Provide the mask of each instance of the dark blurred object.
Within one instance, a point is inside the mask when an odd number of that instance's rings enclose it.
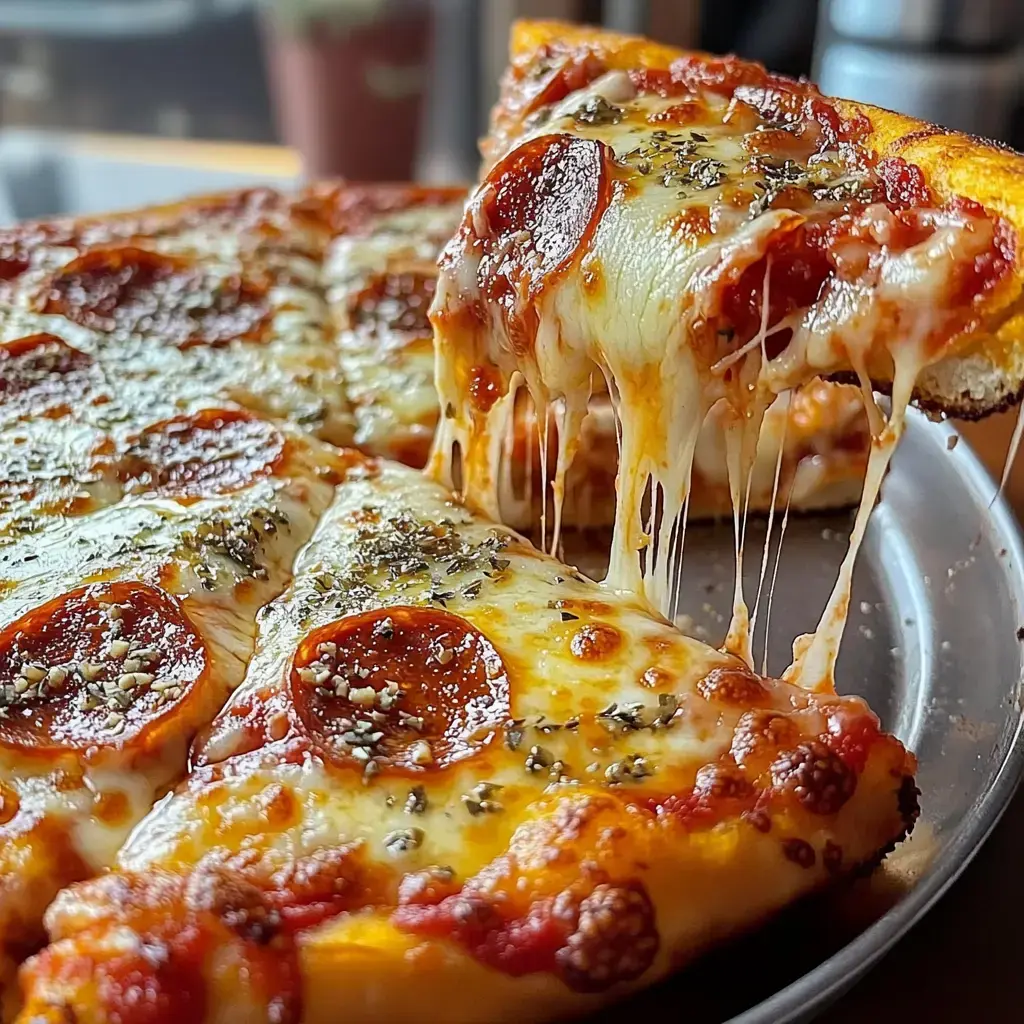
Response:
[[[433,18],[428,4],[420,2],[357,0],[275,0],[269,4],[264,24],[270,80],[281,138],[301,153],[305,172],[310,177],[339,175],[358,180],[404,180],[413,177],[424,106]]]
[[[805,75],[810,70],[819,0],[703,0],[700,43],[702,48],[714,53],[735,53],[745,58],[759,61],[774,71],[796,76]]]
[[[1024,17],[1020,0],[822,0],[814,73],[824,91],[895,109],[922,119],[967,132],[1004,141],[1019,148],[1024,144],[1020,121]]]
[[[151,134],[167,136],[272,141],[274,134],[252,0],[0,0],[0,123],[43,128]]]

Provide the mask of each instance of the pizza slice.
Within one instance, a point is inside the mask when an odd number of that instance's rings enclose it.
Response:
[[[431,465],[436,476],[451,482],[454,457],[467,495],[479,507],[497,516],[508,422],[520,387],[558,424],[553,488],[559,501],[593,393],[606,390],[615,408],[620,452],[617,511],[609,581],[667,607],[673,592],[672,571],[700,428],[712,406],[724,407],[729,486],[738,531],[764,412],[775,396],[819,376],[850,374],[862,385],[875,443],[849,553],[815,639],[802,647],[795,671],[809,686],[830,678],[845,616],[855,556],[912,395],[945,412],[976,417],[1016,401],[1024,383],[1021,300],[1024,266],[1019,254],[1021,156],[871,107],[825,97],[811,85],[768,73],[758,64],[666,48],[637,38],[552,22],[524,22],[513,29],[511,65],[484,144],[484,174],[444,255],[432,315],[437,334],[439,393],[446,412]],[[746,609],[738,589],[731,643],[744,651]],[[886,420],[872,397],[873,382],[892,390],[891,414]]]
[[[435,1021],[547,1019],[589,1009],[655,980],[837,875],[874,862],[912,826],[917,811],[913,758],[859,700],[758,677],[737,659],[684,636],[632,596],[603,587],[533,548],[511,530],[477,517],[416,471],[354,456],[334,500],[297,562],[294,583],[262,616],[257,650],[243,682],[194,752],[191,776],[135,829],[109,874],[63,891],[46,914],[51,945],[23,967],[24,1024],[223,1020],[291,1022],[397,1020],[425,1012]]]
[[[117,501],[78,516],[49,515],[30,534],[8,536],[0,552],[0,995],[7,1003],[14,964],[41,942],[43,910],[62,886],[108,867],[127,834],[162,792],[184,774],[190,737],[213,718],[243,674],[254,645],[257,613],[289,583],[294,555],[311,534],[345,464],[345,457],[289,428],[262,421],[238,409],[220,408],[151,423],[112,458],[105,474]]]

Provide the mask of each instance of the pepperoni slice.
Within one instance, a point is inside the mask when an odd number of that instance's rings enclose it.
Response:
[[[85,327],[106,332],[142,333],[182,348],[202,344],[219,347],[235,340],[260,341],[269,313],[265,287],[235,275],[213,281],[190,261],[130,246],[96,248],[71,261],[51,278],[48,294],[42,300],[40,312],[61,315]]]
[[[0,343],[0,403],[6,404],[16,400],[19,405],[26,405],[34,412],[42,413],[81,397],[88,389],[88,374],[94,362],[89,355],[67,344],[55,335],[40,333],[10,342]]]
[[[83,586],[26,613],[0,633],[0,743],[24,750],[53,751],[82,749],[97,745],[121,745],[135,739],[182,704],[208,664],[205,647],[176,599],[153,587],[135,581]]]
[[[259,478],[273,474],[284,456],[285,438],[273,425],[242,411],[207,409],[190,416],[181,416],[154,424],[132,439],[128,450],[120,461],[118,475],[130,490],[186,500],[237,491]]]
[[[289,675],[292,697],[304,728],[326,756],[339,765],[364,766],[371,772],[391,768],[415,772],[445,767],[466,758],[489,744],[510,713],[509,679],[502,659],[489,640],[461,617],[434,608],[399,606],[346,617],[312,632],[299,646]]]
[[[431,328],[427,314],[436,288],[436,276],[415,272],[400,273],[381,273],[374,275],[369,284],[349,301],[349,313],[353,327],[362,327],[376,334],[394,332],[430,336]]]
[[[484,258],[481,282],[487,284],[489,297],[510,306],[518,297],[535,297],[551,278],[581,256],[612,196],[611,151],[602,142],[565,135],[548,135],[532,139],[510,153],[489,174],[477,200],[478,209],[469,211],[470,224],[487,224],[487,235],[482,238]]]

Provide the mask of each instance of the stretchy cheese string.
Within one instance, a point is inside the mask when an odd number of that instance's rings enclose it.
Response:
[[[1024,403],[1018,407],[1016,421],[1003,466],[998,488],[990,503],[989,508],[991,509],[1004,492],[1010,473],[1015,462],[1024,432]]]
[[[765,623],[764,641],[761,674],[767,676],[768,668],[768,657],[771,621],[775,592],[785,535],[787,530],[793,494],[795,489],[796,475],[794,474],[789,485],[787,496],[774,563],[771,582],[768,595]]]
[[[778,400],[785,405],[784,411],[783,430],[777,454],[767,521],[766,533],[763,547],[753,613],[750,622],[750,633],[752,640],[755,635],[768,563],[781,473],[789,426],[791,401],[791,393],[787,392]],[[789,492],[791,498],[795,477],[794,473]],[[767,638],[765,644],[765,660],[767,656]],[[762,667],[762,674],[766,671]]]
[[[730,410],[730,423],[726,430],[726,447],[731,506],[733,515],[735,576],[732,613],[724,648],[743,659],[749,666],[753,666],[751,644],[751,621],[744,593],[743,568],[745,541],[748,520],[750,491],[755,461],[763,423],[765,400],[755,386],[754,399],[749,408],[738,411]],[[765,347],[770,307],[771,254],[766,259],[761,299],[760,322],[751,354],[759,348],[756,370],[767,363]],[[746,362],[740,373],[740,393],[743,393],[743,370],[747,369]],[[742,490],[742,522],[740,518],[740,496]]]
[[[841,565],[836,583],[815,632],[797,638],[793,646],[793,662],[783,675],[786,680],[813,690],[824,690],[834,686],[834,670],[848,615],[852,585],[852,575],[870,516],[879,495],[882,482],[898,442],[904,431],[906,413],[920,366],[915,347],[909,352],[896,356],[890,413],[884,429],[873,438],[863,490],[847,552]]]

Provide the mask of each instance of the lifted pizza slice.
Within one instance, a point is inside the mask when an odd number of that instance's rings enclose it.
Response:
[[[850,374],[862,384],[875,442],[850,552],[816,638],[799,658],[807,685],[828,681],[844,619],[854,558],[912,395],[945,412],[979,416],[1015,401],[1024,383],[1024,347],[1019,344],[1024,263],[1019,256],[1021,156],[883,111],[825,97],[812,85],[768,73],[758,64],[666,48],[640,39],[570,25],[526,22],[513,29],[511,64],[484,148],[485,167],[457,234],[445,251],[432,314],[437,333],[439,392],[446,412],[431,465],[447,481],[456,450],[467,495],[482,509],[497,516],[508,419],[520,386],[557,421],[557,456],[552,472],[557,507],[593,392],[606,390],[616,410],[621,464],[609,583],[645,594],[664,610],[673,595],[672,566],[701,426],[712,406],[724,407],[732,505],[739,523],[765,409],[775,396],[819,376]],[[745,607],[738,591],[731,642],[744,649]],[[892,389],[891,413],[886,420],[872,396],[872,381]]]
[[[465,191],[392,186],[377,193],[392,198],[356,221],[351,219],[329,245],[325,268],[326,295],[337,330],[338,361],[355,425],[351,443],[362,451],[421,467],[427,460],[439,417],[432,328],[427,315],[437,285],[437,257],[463,217]],[[775,502],[803,510],[856,504],[871,443],[860,397],[854,389],[816,382],[773,405],[762,429],[749,497],[749,510],[763,513]],[[607,527],[614,521],[614,486],[618,457],[614,413],[605,396],[592,401],[576,460],[565,481],[563,522],[572,527]],[[544,497],[540,431],[534,411],[524,392],[515,416],[501,505],[502,520],[518,529],[534,530],[540,522]],[[731,512],[724,438],[728,418],[720,407],[709,412],[697,444],[689,510],[694,518],[725,516]],[[554,422],[547,428],[547,459],[553,464],[558,455]]]
[[[471,514],[445,490],[403,466],[355,461],[297,565],[294,583],[262,616],[257,651],[243,682],[194,752],[192,775],[133,831],[111,873],[62,892],[46,915],[51,945],[23,967],[24,1022],[59,1024],[163,1020],[307,1022],[396,1020],[428,1012],[433,1021],[549,1019],[592,1008],[655,980],[840,874],[875,861],[912,826],[916,813],[913,759],[860,700],[758,677],[738,660],[685,637],[633,597],[602,587],[533,548],[516,533]]]
[[[154,800],[184,774],[190,738],[213,718],[243,674],[254,645],[257,613],[289,583],[295,553],[310,536],[346,461],[342,455],[293,431],[234,409],[206,409],[192,415],[152,423],[113,459],[108,477],[120,500],[77,517],[51,516],[31,535],[9,538],[0,550],[0,996],[7,1002],[14,996],[8,985],[16,961],[41,943],[43,911],[62,886],[109,867],[128,832],[149,811]]]

